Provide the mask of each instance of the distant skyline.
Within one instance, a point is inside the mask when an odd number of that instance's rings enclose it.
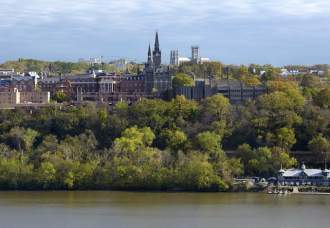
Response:
[[[170,50],[178,48],[180,56],[190,56],[190,45],[200,45],[200,55],[229,64],[272,64],[277,66],[289,64],[330,64],[330,0],[324,0],[224,0],[160,0],[156,1],[144,0],[33,0],[26,1],[18,0],[0,0],[1,5],[0,24],[0,62],[16,59],[20,57],[47,60],[53,60],[76,61],[80,58],[104,56],[107,60],[123,57],[141,62],[146,60],[149,41],[153,46],[155,32],[158,30],[164,62],[168,63]]]

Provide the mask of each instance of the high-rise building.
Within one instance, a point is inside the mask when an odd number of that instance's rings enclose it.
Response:
[[[172,50],[170,53],[170,65],[177,66],[179,65],[179,57],[178,50]]]
[[[199,63],[200,60],[199,55],[199,47],[197,46],[192,46],[191,48],[192,52],[191,61],[194,63]]]

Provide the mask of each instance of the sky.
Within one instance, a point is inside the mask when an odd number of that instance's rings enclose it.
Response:
[[[324,0],[0,0],[0,62],[21,58],[31,58],[49,60],[55,60],[76,61],[80,58],[85,58],[103,56],[108,60],[119,58],[126,58],[137,61],[145,61],[149,42],[153,45],[155,31],[159,32],[160,43],[164,62],[169,62],[169,54],[171,49],[178,49],[180,56],[191,56],[190,45],[199,45],[201,57],[207,57],[228,64],[248,64],[252,63],[280,65],[293,64],[330,64],[330,0]]]

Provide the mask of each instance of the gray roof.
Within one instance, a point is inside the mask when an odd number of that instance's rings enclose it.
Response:
[[[330,171],[328,169],[324,170],[320,169],[299,169],[291,168],[293,169],[284,170],[283,177],[298,177],[303,175],[303,174],[309,177],[319,177],[324,176],[325,173],[329,173]]]

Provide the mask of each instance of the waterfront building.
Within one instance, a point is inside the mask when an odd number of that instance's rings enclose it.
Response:
[[[279,170],[278,175],[278,184],[282,186],[305,186],[303,185],[310,186],[330,186],[330,170],[328,169],[310,169],[306,168],[305,164],[302,164],[301,168],[296,168],[286,169],[288,170],[283,169]]]

